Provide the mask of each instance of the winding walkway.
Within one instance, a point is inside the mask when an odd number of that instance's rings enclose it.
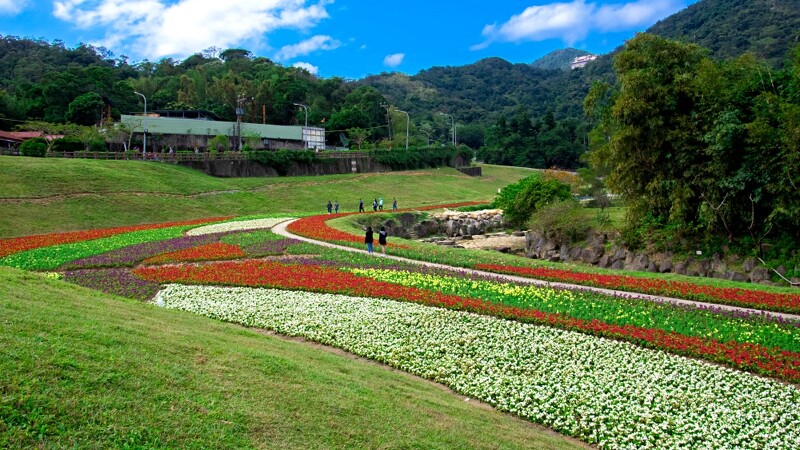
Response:
[[[558,282],[553,282],[524,277],[478,270],[416,260],[387,254],[385,257],[398,261],[430,267],[457,271],[465,273],[499,278],[518,283],[524,283],[560,289],[580,290],[589,291],[612,296],[623,297],[633,297],[654,302],[669,303],[702,309],[726,311],[746,315],[757,315],[780,320],[800,322],[800,315],[794,314],[767,311],[756,309],[667,297],[587,286]],[[350,247],[312,239],[290,233],[287,229],[288,225],[298,219],[293,219],[276,225],[271,229],[276,234],[314,244],[345,251],[366,253],[366,251]]]

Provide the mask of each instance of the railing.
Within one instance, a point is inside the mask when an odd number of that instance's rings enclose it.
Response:
[[[128,160],[169,162],[173,163],[189,161],[207,161],[218,160],[233,161],[243,161],[249,159],[247,153],[232,151],[227,152],[211,153],[204,152],[200,153],[188,153],[184,152],[170,153],[163,153],[149,152],[144,155],[140,152],[108,152],[78,151],[76,152],[48,152],[47,157],[64,158],[74,158],[108,160]],[[368,156],[367,152],[332,151],[330,152],[317,152],[319,158],[351,158]],[[17,153],[4,152],[0,154],[15,154]]]

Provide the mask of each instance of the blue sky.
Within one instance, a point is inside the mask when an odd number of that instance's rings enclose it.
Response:
[[[595,53],[608,53],[638,32],[698,0],[579,0],[552,2],[545,1],[411,0],[399,1],[327,0],[0,0],[0,34],[62,41],[70,48],[82,42],[105,47],[116,55],[127,55],[131,63],[168,57],[179,60],[208,48],[243,48],[287,66],[300,66],[322,77],[362,78],[367,75],[396,71],[412,75],[433,66],[456,66],[469,64],[483,58],[497,56],[514,63],[529,63],[554,50],[571,46]]]

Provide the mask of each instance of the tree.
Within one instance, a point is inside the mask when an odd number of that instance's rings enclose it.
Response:
[[[351,128],[347,130],[347,131],[350,142],[354,143],[360,151],[362,149],[362,145],[366,142],[369,135],[369,131],[362,128]]]
[[[103,108],[105,104],[99,94],[92,92],[81,95],[77,97],[69,104],[65,118],[68,122],[80,125],[97,125],[102,117]]]

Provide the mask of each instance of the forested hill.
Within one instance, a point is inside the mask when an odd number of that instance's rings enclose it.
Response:
[[[374,87],[392,103],[418,117],[429,116],[444,111],[457,115],[459,122],[489,124],[501,115],[510,114],[522,107],[535,116],[541,116],[550,110],[558,117],[574,117],[582,114],[581,103],[588,87],[586,74],[534,68],[529,64],[513,64],[500,58],[487,58],[470,65],[437,67],[422,71],[411,77],[400,74],[383,74],[366,78],[356,83]]]
[[[531,65],[532,67],[540,69],[557,70],[570,70],[572,61],[577,57],[588,55],[591,53],[590,52],[583,50],[572,48],[566,48],[553,51],[534,61]]]
[[[773,66],[780,66],[786,59],[787,52],[800,42],[800,0],[703,0],[659,22],[647,31],[665,38],[694,43],[710,49],[714,58],[723,59],[735,57],[747,52],[753,52],[757,57],[768,60]]]

